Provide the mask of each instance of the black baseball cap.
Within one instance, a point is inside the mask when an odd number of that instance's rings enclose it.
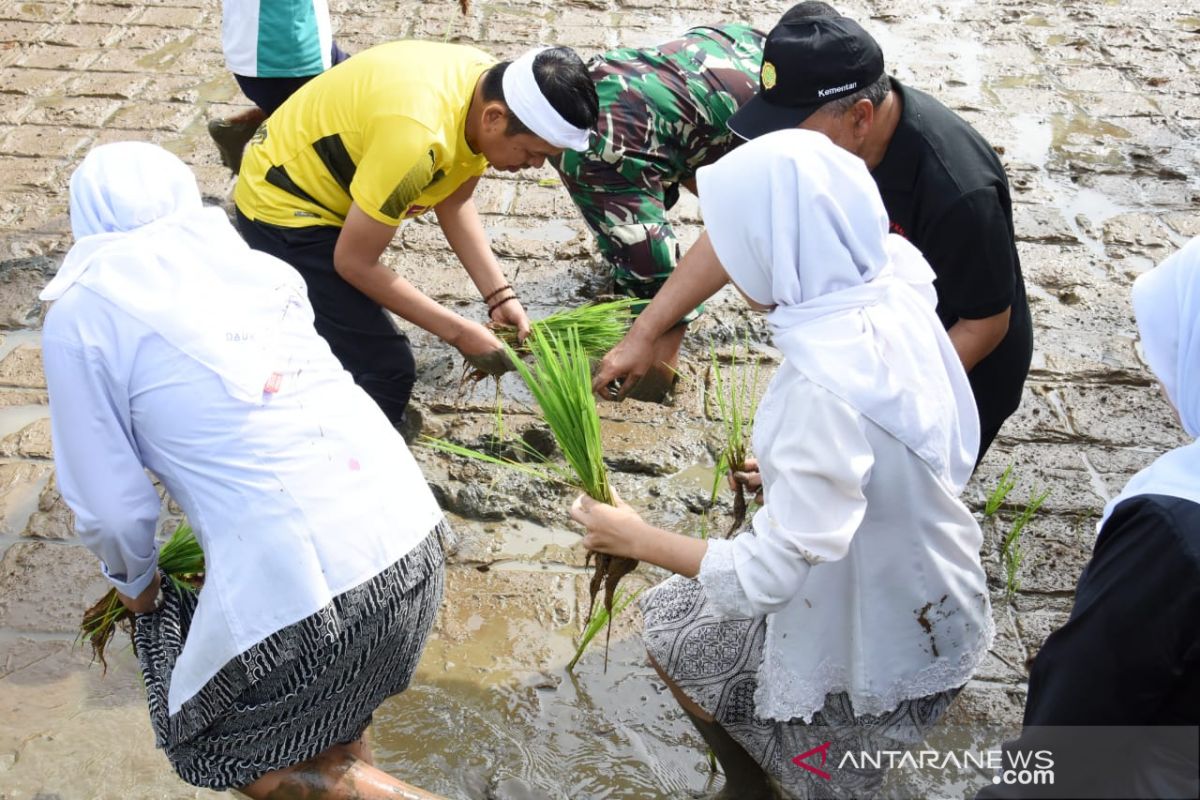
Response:
[[[760,91],[728,120],[728,127],[738,136],[748,140],[776,130],[796,127],[826,103],[861,91],[879,79],[884,73],[883,53],[875,39],[855,21],[842,16],[798,16],[787,13],[766,38],[763,61],[760,71]]]

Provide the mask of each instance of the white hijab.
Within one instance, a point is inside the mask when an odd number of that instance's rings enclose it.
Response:
[[[1191,443],[1167,452],[1133,477],[1118,496],[1106,505],[1098,530],[1121,502],[1134,496],[1151,494],[1168,495],[1200,503],[1200,431],[1200,236],[1157,267],[1139,276],[1132,289],[1133,305],[1145,359],[1177,411],[1184,430],[1194,439]]]
[[[917,250],[900,237],[888,235],[888,218],[878,191],[863,161],[833,144],[821,133],[791,129],[755,138],[697,174],[702,215],[716,254],[734,283],[755,302],[775,307],[768,315],[775,343],[793,367],[846,402],[908,446],[955,494],[961,491],[973,471],[979,444],[978,414],[964,369],[935,311],[934,274]]]
[[[286,314],[306,314],[311,325],[312,313],[301,276],[286,263],[248,248],[220,208],[204,208],[194,176],[182,161],[158,146],[137,142],[121,142],[93,148],[72,175],[70,183],[70,216],[75,242],[59,270],[40,295],[42,300],[53,302],[76,283],[101,296],[156,331],[175,346],[219,374],[232,397],[259,404],[277,387],[288,357],[276,344],[278,331]]]

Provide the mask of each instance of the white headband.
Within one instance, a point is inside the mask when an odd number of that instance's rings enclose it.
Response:
[[[530,50],[509,64],[504,73],[502,81],[505,103],[528,129],[554,147],[579,151],[588,150],[590,131],[570,124],[556,111],[541,91],[536,82],[533,69],[533,62],[537,55],[547,49],[543,47]]]

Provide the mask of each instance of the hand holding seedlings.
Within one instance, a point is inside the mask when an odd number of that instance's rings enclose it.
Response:
[[[603,503],[609,503],[613,498],[604,461],[599,418],[590,382],[591,361],[583,345],[578,325],[570,325],[561,337],[538,325],[529,339],[529,347],[535,366],[528,366],[514,354],[510,358],[534,398],[568,465],[565,469],[555,469],[549,465],[536,466],[497,458],[447,442],[431,440],[430,444],[445,451],[506,466],[526,472],[542,474],[574,486]],[[598,594],[604,590],[604,609],[611,614],[618,582],[638,565],[635,560],[595,552],[588,555],[595,565],[589,588],[593,607]]]
[[[615,497],[612,504],[597,501],[585,495],[576,499],[570,510],[572,518],[589,529],[582,542],[587,549],[620,564],[636,564],[640,561],[645,561],[687,577],[696,577],[708,546],[707,541],[659,528],[644,521],[636,511]]]
[[[447,337],[446,341],[457,349],[465,356],[477,356],[499,349],[503,349],[503,343],[495,334],[482,324],[470,320],[462,319],[451,336]]]
[[[726,468],[722,465],[742,465],[744,469],[752,460],[748,455],[750,444],[750,429],[757,410],[760,361],[754,360],[753,368],[747,362],[749,358],[749,343],[745,347],[746,354],[739,359],[739,352],[736,346],[729,364],[726,368],[720,363],[715,346],[710,345],[713,390],[725,437],[724,449],[718,465],[718,473]],[[727,539],[742,528],[748,510],[745,494],[745,488],[756,489],[747,482],[735,479],[730,484],[734,492],[733,520],[726,534]]]
[[[156,571],[151,582],[143,592],[136,597],[130,597],[117,591],[116,596],[124,607],[133,614],[144,614],[157,610],[161,588],[161,575]]]
[[[591,551],[637,559],[637,538],[636,531],[644,522],[636,511],[613,492],[613,504],[601,503],[582,493],[569,508],[572,518],[588,530],[582,541],[584,547]]]
[[[741,470],[730,470],[727,474],[729,488],[736,491],[740,486],[755,492],[754,502],[761,506],[763,502],[762,477],[758,467],[757,459],[747,458],[742,466]]]
[[[580,344],[589,359],[598,359],[620,342],[632,323],[632,309],[646,301],[630,298],[623,298],[617,300],[558,311],[531,323],[531,330],[564,338],[571,327],[576,330]],[[531,354],[531,348],[526,336],[514,325],[497,320],[488,326],[506,344],[522,356]]]
[[[512,368],[511,361],[507,356],[504,345],[498,337],[481,324],[464,319],[458,332],[451,338],[446,341],[460,351],[466,361],[475,369],[490,375],[502,374]]]
[[[102,598],[85,612],[80,627],[80,638],[88,641],[93,651],[93,657],[107,667],[105,655],[106,646],[115,634],[118,623],[131,619],[134,614],[153,610],[158,597],[159,575],[165,574],[177,591],[194,591],[202,584],[205,567],[204,553],[190,526],[185,523],[180,525],[158,551],[158,571],[148,589],[136,599],[121,595],[111,587]]]
[[[494,323],[515,328],[517,341],[522,343],[528,337],[532,330],[532,325],[524,309],[515,293],[506,298],[503,296],[490,307],[488,317]]]

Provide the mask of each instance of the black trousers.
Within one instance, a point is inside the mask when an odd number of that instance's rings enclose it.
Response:
[[[243,76],[235,74],[235,78],[244,95],[253,102],[269,116],[292,94],[316,75],[293,77],[264,78]],[[350,57],[334,42],[331,49],[331,66],[335,66]]]
[[[339,276],[334,269],[333,253],[341,227],[325,226],[286,228],[250,220],[238,210],[237,221],[242,236],[251,247],[279,258],[294,267],[305,279],[309,299],[314,309],[316,330],[329,344],[333,353],[355,380],[376,402],[393,425],[400,426],[415,379],[415,363],[409,340],[396,326],[388,312]]]

